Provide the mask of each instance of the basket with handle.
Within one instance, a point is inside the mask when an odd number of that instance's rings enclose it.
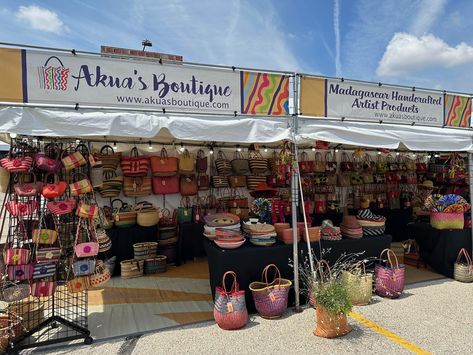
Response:
[[[462,248],[460,251],[454,264],[454,279],[461,282],[468,283],[473,282],[473,263],[471,258],[465,248]],[[463,255],[466,261],[466,264],[461,262],[462,257]]]
[[[147,274],[164,273],[167,269],[167,257],[163,255],[157,255],[156,257],[145,259],[144,264],[144,273]]]
[[[132,259],[128,260],[124,260],[120,262],[121,270],[121,277],[125,279],[127,278],[131,278],[143,276],[144,268],[143,269],[144,264],[144,260],[137,260]]]
[[[382,256],[386,253],[388,258],[385,266],[380,263],[375,266],[375,275],[376,279],[375,284],[375,289],[377,294],[382,297],[393,298],[398,298],[402,293],[404,289],[405,279],[405,268],[403,264],[399,265],[398,260],[394,252],[389,249],[384,249],[381,253],[379,259],[382,260]],[[395,263],[392,262],[391,255],[394,257]]]
[[[46,61],[44,65],[39,68],[39,83],[41,89],[63,91],[67,90],[68,79],[69,75],[69,68],[65,68],[62,62],[59,58],[55,56],[50,56]],[[49,64],[51,60],[56,60],[60,66],[54,66]]]
[[[448,229],[464,229],[464,213],[457,213],[435,212],[430,212],[430,222],[432,227],[439,230]]]
[[[235,330],[244,327],[248,321],[248,314],[245,299],[245,290],[239,290],[239,285],[236,279],[236,273],[232,271],[226,271],[222,278],[222,283],[221,287],[217,286],[215,291],[214,312],[214,318],[219,327],[226,330]],[[232,285],[229,291],[227,288],[226,283],[227,275],[233,277]]]
[[[346,285],[351,301],[353,305],[367,305],[370,301],[372,297],[372,291],[373,275],[366,272],[365,264],[362,262],[358,262],[360,263],[356,263],[352,269],[347,271],[342,271],[341,278],[342,282]]]
[[[156,242],[140,242],[142,243],[137,243],[133,244],[134,254],[134,259],[137,260],[152,258],[156,257],[157,253],[158,243]]]
[[[263,269],[262,276],[262,282],[258,281],[250,283],[249,287],[252,292],[256,308],[261,317],[270,319],[281,317],[287,308],[288,302],[288,295],[292,282],[287,279],[281,278],[280,272],[276,265],[270,264]],[[268,282],[268,270],[274,267],[274,274],[272,282]]]

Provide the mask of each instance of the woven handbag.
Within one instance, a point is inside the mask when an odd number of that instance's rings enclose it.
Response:
[[[143,265],[144,267],[144,260],[137,260],[132,259],[128,260],[124,260],[120,262],[121,270],[121,277],[125,279],[143,276],[144,270]]]
[[[259,176],[249,175],[251,176],[247,176],[247,186],[248,190],[255,190],[262,182],[266,182],[266,176]]]
[[[78,206],[76,210],[76,215],[80,217],[81,218],[92,219],[90,220],[97,218],[99,209],[99,206],[95,204],[88,204],[84,202],[79,202]]]
[[[115,172],[117,169],[121,159],[121,153],[116,153],[113,148],[109,145],[104,145],[96,156],[97,160],[101,161],[103,170],[104,173],[109,172]]]
[[[226,157],[223,151],[220,150],[217,155],[217,159],[215,159],[215,167],[216,165],[217,174],[223,176],[227,176],[232,174],[232,167],[230,162]]]
[[[178,222],[181,223],[191,222],[192,220],[192,209],[190,201],[188,197],[184,197],[182,198],[181,199],[180,206],[178,209]]]
[[[68,186],[66,182],[58,180],[58,176],[52,173],[49,173],[45,175],[43,182],[42,194],[45,198],[50,199],[61,197],[64,193]],[[54,181],[52,183],[48,183],[48,177],[52,175],[54,177]]]
[[[454,279],[461,282],[468,283],[473,282],[473,263],[471,258],[466,249],[462,248],[460,251],[454,264]],[[466,263],[461,262],[462,257],[465,257]]]
[[[286,310],[288,305],[288,296],[289,290],[292,284],[290,280],[281,278],[279,269],[273,263],[265,267],[262,273],[262,282],[257,281],[250,283],[249,288],[252,292],[256,309],[262,318],[280,318]],[[268,282],[268,272],[272,267],[275,272],[272,281]]]
[[[178,174],[173,176],[157,176],[153,177],[152,182],[152,188],[153,194],[161,195],[174,194],[179,193],[180,183]]]
[[[152,189],[152,177],[133,177],[125,176],[124,179],[123,192],[125,196],[130,197],[142,197],[151,195]]]
[[[10,173],[24,173],[28,172],[31,168],[33,162],[33,158],[28,156],[26,157],[17,157],[13,158],[11,157],[7,157],[0,159],[0,166],[2,167]]]
[[[145,156],[140,156],[137,148],[135,147],[131,149],[130,156],[122,157],[120,165],[124,176],[136,177],[137,176],[146,176],[148,173],[150,162],[149,158]]]
[[[244,175],[235,176],[231,175],[233,176],[228,176],[228,180],[230,188],[246,187],[247,185],[246,180],[246,176]]]
[[[226,330],[235,330],[244,327],[248,321],[248,312],[246,307],[245,294],[245,290],[239,290],[239,286],[237,281],[235,272],[231,271],[228,271],[223,275],[221,287],[217,286],[215,292],[214,310],[213,312],[215,320],[219,327]],[[233,277],[231,288],[227,291],[226,282],[227,275]]]
[[[197,173],[204,173],[204,175],[207,171],[208,165],[208,159],[205,155],[204,151],[201,149],[199,149],[196,159],[196,169]]]
[[[144,227],[148,227],[156,225],[159,223],[160,216],[159,209],[155,207],[150,202],[145,201],[138,203],[135,207],[137,214],[137,224]]]
[[[11,281],[20,281],[29,280],[32,278],[33,272],[33,265],[31,264],[25,264],[23,265],[9,265],[7,268],[8,279]]]
[[[348,291],[351,301],[353,305],[367,305],[371,301],[372,295],[373,276],[371,273],[367,273],[365,267],[364,263],[357,263],[355,267],[348,271],[342,271],[341,276],[341,280],[345,285]]]
[[[44,151],[47,153],[36,153],[34,156],[34,164],[36,169],[47,172],[55,172],[61,169],[63,165],[60,159],[61,154],[60,149],[56,144],[46,144]],[[47,155],[48,151],[54,154],[55,152],[55,156],[54,158]]]
[[[123,186],[124,180],[124,176],[117,176],[116,171],[109,171],[105,172],[104,171],[102,186],[98,189],[100,194],[102,198],[111,198],[119,196]]]
[[[41,244],[51,245],[55,243],[57,239],[57,231],[55,230],[48,229],[42,228],[38,228],[40,229],[34,229],[32,233],[32,239],[34,243]]]
[[[325,158],[325,170],[327,173],[334,174],[337,172],[337,163],[332,153],[330,151],[326,153]]]
[[[62,159],[61,159],[65,170],[71,170],[75,168],[83,166],[87,164],[86,160],[82,154],[78,149],[81,147],[85,147],[85,150],[89,151],[88,150],[87,146],[83,144],[79,144],[76,148],[75,152],[68,155],[68,156],[64,157],[64,153],[68,152],[65,149],[62,154]]]
[[[248,159],[245,159],[242,153],[235,150],[234,155],[232,161],[230,162],[234,173],[236,175],[244,175],[250,172],[249,163]]]
[[[316,152],[315,154],[315,158],[313,164],[313,172],[318,173],[325,173],[326,167],[326,163],[320,152]]]
[[[27,248],[23,247],[11,247],[7,248],[5,247],[3,251],[3,254],[4,264],[8,266],[11,265],[20,265],[27,264],[30,260],[31,255],[31,251]]]
[[[375,265],[375,289],[377,294],[382,297],[393,298],[399,298],[404,289],[405,271],[404,265],[399,265],[395,253],[389,249],[384,249],[381,253],[379,258],[381,262]],[[382,261],[382,256],[386,253],[388,260],[385,262]],[[395,263],[392,262],[391,256],[394,256]]]
[[[341,156],[340,169],[342,173],[354,171],[354,165],[349,155],[345,152],[343,152]]]
[[[93,257],[97,255],[99,251],[99,245],[95,238],[95,235],[92,234],[88,228],[88,226],[83,222],[86,220],[81,220],[78,224],[77,228],[74,249],[75,255],[80,258]],[[86,236],[89,241],[83,242],[79,242],[79,238],[81,234]],[[84,231],[84,233],[80,232]]]
[[[151,170],[153,176],[173,176],[177,174],[179,165],[179,159],[175,157],[168,157],[167,150],[163,147],[159,156],[154,156],[150,157]]]
[[[190,196],[197,195],[198,193],[198,186],[195,175],[182,175],[180,176],[179,185],[179,190],[181,195],[184,196]]]
[[[255,151],[251,151],[250,153],[249,151],[249,165],[250,171],[254,174],[258,174],[265,173],[268,169],[268,160],[262,157],[260,153]]]
[[[39,281],[33,282],[30,286],[30,291],[32,296],[37,297],[48,297],[52,296],[55,292],[57,288],[57,282],[48,280],[49,281]]]
[[[47,207],[48,209],[52,214],[57,216],[66,214],[70,213],[76,208],[77,202],[74,198],[67,198],[67,199],[60,201],[51,201],[47,202]]]
[[[78,277],[79,276],[86,276],[91,275],[95,272],[95,268],[96,260],[94,259],[79,259],[81,260],[74,261],[72,265],[73,272],[74,276]]]
[[[118,199],[114,199],[111,203],[113,210],[113,215],[116,228],[117,227],[124,228],[131,227],[135,225],[137,221],[137,212],[129,205]],[[120,206],[114,207],[116,201],[120,202]]]
[[[225,188],[229,187],[229,182],[227,176],[223,175],[216,175],[211,177],[212,181],[212,184],[214,188]]]
[[[95,270],[93,274],[89,276],[90,287],[99,288],[106,284],[110,279],[111,277],[111,271],[107,268],[102,260],[98,260],[96,264]]]
[[[30,200],[26,202],[19,202],[15,199],[16,200],[9,201],[5,203],[6,210],[10,213],[11,216],[18,217],[22,217],[31,216],[38,209],[39,203],[37,200]]]
[[[20,178],[18,183],[14,185],[14,190],[17,196],[21,196],[26,197],[34,196],[40,194],[42,191],[43,183],[37,181],[36,175],[32,173],[27,173],[29,174],[24,174],[20,175]],[[24,180],[26,175],[32,176],[33,178],[32,182],[25,182]]]
[[[210,186],[210,182],[209,175],[199,173],[197,176],[197,180],[198,190],[200,191],[204,191],[209,190]]]
[[[190,153],[189,153],[188,149],[185,149],[181,156],[179,160],[179,173],[182,174],[191,174],[195,173],[194,160]]]
[[[33,268],[32,279],[39,279],[43,278],[54,277],[55,276],[57,267],[55,262],[50,262],[48,263],[40,263],[34,264]]]
[[[305,174],[314,172],[313,171],[313,161],[309,160],[309,157],[307,153],[308,152],[302,151],[301,155],[300,153],[299,164],[298,162],[300,174]]]
[[[167,269],[167,257],[162,255],[157,255],[156,257],[145,259],[144,264],[144,273],[147,274],[152,274],[165,272]]]
[[[76,173],[78,174],[74,174],[73,179],[74,182],[70,184],[69,185],[71,196],[79,196],[93,191],[93,187],[90,181],[86,175],[82,173]],[[78,177],[82,179],[79,180],[74,180]]]
[[[134,259],[136,260],[147,259],[156,257],[157,253],[158,243],[156,242],[143,242],[141,243],[137,243],[133,244],[134,255]]]
[[[90,281],[89,276],[82,276],[80,277],[76,277],[71,280],[67,281],[67,287],[70,293],[79,293],[84,291],[90,287]]]
[[[5,281],[2,283],[1,298],[3,301],[11,303],[19,301],[30,296],[30,289],[29,284],[25,283],[20,284],[13,282]]]
[[[46,248],[36,249],[35,261],[38,263],[45,263],[59,260],[61,256],[61,248],[57,247],[50,247]]]

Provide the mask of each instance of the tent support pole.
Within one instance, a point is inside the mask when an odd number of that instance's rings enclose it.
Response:
[[[299,270],[298,247],[297,209],[299,197],[298,184],[298,175],[296,170],[293,167],[291,177],[291,197],[292,204],[291,208],[292,214],[292,227],[293,249],[293,259],[294,281],[295,299],[295,303],[294,312],[298,313],[302,311],[300,304]],[[297,144],[293,143],[291,149],[292,149],[292,153],[295,157],[296,151],[296,145]]]
[[[468,184],[469,186],[470,204],[473,202],[473,153],[469,152],[468,155],[468,160],[469,172],[468,170],[469,179]],[[473,248],[473,225],[470,230],[471,232],[472,246],[472,250]],[[473,222],[473,213],[471,207],[470,209],[470,217]]]

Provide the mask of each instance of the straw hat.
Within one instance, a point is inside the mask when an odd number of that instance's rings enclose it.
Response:
[[[344,216],[342,222],[342,226],[343,228],[354,229],[360,228],[361,226],[356,217],[357,216]]]
[[[272,197],[277,194],[277,190],[271,187],[266,183],[268,182],[261,182],[257,187],[257,188],[251,191],[250,194],[252,197],[263,196],[268,196]]]

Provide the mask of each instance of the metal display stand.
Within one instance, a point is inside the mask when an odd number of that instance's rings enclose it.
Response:
[[[29,297],[9,304],[9,310],[22,318],[21,327],[15,330],[15,334],[7,350],[7,354],[17,354],[21,350],[28,348],[33,348],[80,339],[84,339],[84,344],[91,344],[93,339],[88,328],[88,290],[76,293],[71,293],[66,284],[72,273],[68,272],[74,251],[69,242],[75,233],[78,218],[73,213],[63,216],[50,216],[44,221],[47,227],[55,226],[60,231],[57,242],[61,248],[61,257],[56,271],[57,289],[51,297]],[[30,197],[19,197],[12,193],[6,196],[7,200],[15,199],[21,202],[36,200],[39,204],[39,209],[30,216],[20,218],[8,214],[4,215],[5,222],[9,223],[7,244],[12,242],[21,235],[23,245],[33,251],[36,245],[32,241],[32,229],[37,227],[41,218],[41,213],[47,210],[46,201],[41,195]],[[11,146],[16,153],[31,155],[47,142],[29,138],[19,138],[11,141]],[[53,142],[63,150],[69,150],[76,145],[75,141],[67,141],[62,140]],[[10,191],[13,191],[12,186],[18,182],[18,174],[12,173],[10,181]],[[61,176],[61,180],[70,183],[71,176]],[[37,172],[38,181],[46,175]],[[86,173],[85,167],[73,171]],[[21,281],[22,285],[30,281]]]

